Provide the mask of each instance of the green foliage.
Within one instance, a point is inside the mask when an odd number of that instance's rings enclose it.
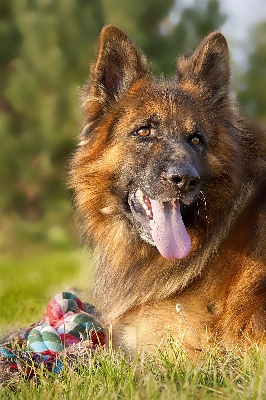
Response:
[[[44,1],[12,0],[5,7],[5,18],[2,22],[2,34],[1,43],[11,39],[10,47],[4,48],[3,64],[1,64],[1,72],[5,76],[2,101],[4,105],[1,110],[0,123],[1,141],[2,145],[1,168],[3,172],[1,179],[6,191],[4,196],[1,196],[1,202],[5,212],[15,209],[30,220],[38,219],[45,210],[45,200],[51,200],[51,192],[54,198],[65,196],[64,182],[65,176],[63,163],[66,155],[73,149],[78,120],[77,93],[78,86],[84,78],[88,60],[92,58],[93,48],[91,44],[95,42],[103,22],[98,0],[88,2],[70,0]]]
[[[249,115],[266,123],[266,66],[266,22],[264,22],[255,27],[250,38],[250,50],[251,48],[247,69],[241,80],[241,88],[238,94],[238,99],[244,107]]]

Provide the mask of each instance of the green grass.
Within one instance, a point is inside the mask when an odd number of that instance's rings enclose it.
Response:
[[[252,399],[257,400],[266,398],[266,373],[265,360],[266,352],[259,350],[255,347],[244,353],[239,353],[235,350],[223,356],[217,354],[215,350],[205,353],[197,363],[193,364],[174,343],[168,342],[171,349],[168,355],[157,352],[153,358],[148,359],[143,356],[129,361],[121,351],[99,351],[91,360],[90,365],[85,366],[81,364],[77,370],[73,371],[67,369],[59,375],[42,375],[39,384],[21,381],[13,390],[7,387],[2,389],[2,398],[18,400],[32,399],[49,400],[55,399],[66,400],[96,400],[109,399],[142,400],[203,399]]]
[[[215,347],[206,350],[196,363],[189,360],[177,344],[168,337],[169,349],[167,353],[158,350],[153,356],[139,355],[133,360],[129,360],[122,351],[102,350],[95,354],[88,366],[81,362],[75,371],[65,368],[61,375],[41,374],[39,383],[20,380],[15,386],[0,388],[0,399],[29,400],[58,400],[120,399],[131,400],[214,399],[266,399],[266,350],[253,346],[249,351],[241,352],[235,349],[225,354],[220,354]],[[82,289],[81,299],[87,299],[85,294],[91,278],[90,261],[85,263],[83,256],[72,250],[57,249],[47,252],[39,251],[19,258],[7,255],[0,258],[1,266],[0,301],[0,327],[2,332],[20,327],[37,320],[43,315],[51,297],[59,291]]]
[[[0,272],[1,276],[0,283],[0,334],[3,335],[11,329],[17,329],[29,323],[38,321],[45,312],[46,307],[53,296],[57,293],[63,291],[76,291],[76,289],[84,289],[90,285],[90,270],[88,265],[86,274],[85,267],[84,257],[76,251],[65,249],[52,249],[44,251],[40,250],[29,254],[26,251],[23,256],[18,256],[10,255],[0,256]],[[81,276],[84,272],[85,277]]]

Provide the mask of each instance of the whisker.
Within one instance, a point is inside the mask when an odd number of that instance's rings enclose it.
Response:
[[[203,192],[204,191],[200,191],[200,194],[199,199],[203,201],[204,203],[205,218],[206,218],[208,225],[209,223],[207,212],[207,203],[206,198]],[[199,212],[198,210],[198,214],[199,216]]]

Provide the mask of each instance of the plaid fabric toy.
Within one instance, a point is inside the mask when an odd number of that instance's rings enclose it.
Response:
[[[62,292],[54,297],[48,306],[47,311],[40,324],[33,324],[28,328],[24,329],[5,337],[0,348],[0,381],[3,385],[19,374],[28,377],[36,376],[36,370],[42,365],[46,370],[58,373],[62,370],[63,366],[62,357],[70,367],[81,357],[89,359],[90,355],[100,346],[104,346],[105,340],[105,336],[103,328],[97,318],[97,313],[94,307],[81,301],[76,295],[68,292]],[[26,350],[18,350],[14,347],[18,345],[23,346],[26,342]]]

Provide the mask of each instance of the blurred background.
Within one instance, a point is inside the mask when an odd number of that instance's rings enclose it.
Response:
[[[150,58],[155,73],[173,74],[177,54],[189,55],[202,38],[211,31],[219,28],[226,36],[230,45],[232,64],[232,86],[245,114],[266,125],[266,0],[60,0],[0,0],[0,207],[0,323],[13,321],[25,306],[34,313],[39,311],[36,303],[57,289],[64,290],[68,282],[83,283],[84,268],[82,258],[77,252],[77,235],[71,208],[71,194],[66,190],[67,164],[70,155],[75,147],[80,121],[78,93],[79,86],[87,79],[89,62],[96,57],[99,33],[104,24],[111,23],[123,29]],[[10,304],[19,300],[21,304],[10,311]],[[80,276],[80,282],[73,277]]]

